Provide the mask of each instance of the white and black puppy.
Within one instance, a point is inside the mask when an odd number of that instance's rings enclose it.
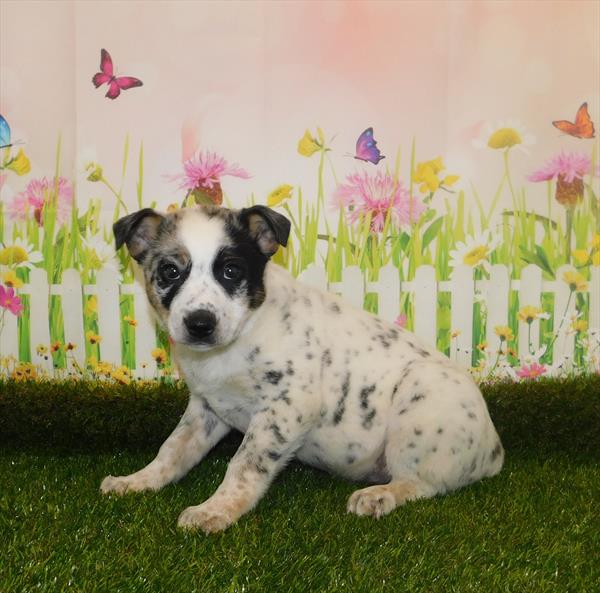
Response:
[[[468,374],[440,353],[421,344],[416,336],[368,313],[353,308],[334,295],[305,286],[269,260],[280,245],[286,245],[290,227],[288,219],[262,205],[240,210],[200,207],[180,210],[164,216],[148,208],[120,219],[114,226],[117,248],[125,243],[144,271],[148,297],[172,341],[174,355],[190,391],[189,405],[178,425],[148,466],[129,476],[106,477],[101,484],[102,493],[156,490],[183,477],[233,428],[246,434],[230,463],[223,482],[209,499],[180,513],[179,526],[213,532],[223,530],[255,506],[279,471],[293,458],[349,479],[374,484],[352,493],[346,509],[354,514],[381,517],[406,501],[445,493],[499,472],[505,455],[482,395]]]

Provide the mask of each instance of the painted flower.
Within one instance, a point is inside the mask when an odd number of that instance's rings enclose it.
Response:
[[[571,182],[575,179],[582,179],[584,175],[590,171],[591,167],[591,160],[585,153],[577,152],[569,152],[562,151],[546,162],[544,166],[528,176],[527,179],[533,182],[547,181],[561,177],[567,182]]]
[[[523,365],[517,372],[518,377],[522,379],[534,379],[539,377],[547,372],[546,366],[533,362],[530,366]]]
[[[14,220],[28,220],[32,215],[41,227],[43,220],[43,210],[51,203],[56,203],[56,215],[59,223],[63,223],[69,219],[73,202],[73,188],[70,182],[64,177],[60,177],[56,180],[45,178],[30,181],[23,192],[17,194],[7,208],[9,216]]]
[[[97,312],[97,299],[96,295],[91,295],[86,301],[86,303],[84,309],[85,314],[89,316]]]
[[[179,188],[192,192],[197,192],[196,203],[209,203],[220,205],[222,201],[221,178],[225,176],[232,176],[245,179],[251,178],[249,174],[237,164],[230,165],[224,158],[214,152],[206,151],[199,151],[183,163],[184,172],[170,178],[179,183]]]
[[[574,320],[572,321],[570,329],[575,333],[583,333],[587,331],[588,327],[588,323],[587,321],[582,319],[577,319],[579,320]]]
[[[542,309],[533,306],[527,305],[520,310],[517,315],[518,319],[529,324],[530,324],[536,319],[540,318],[547,319],[551,316],[547,313],[544,313]]]
[[[86,164],[85,168],[88,173],[87,180],[93,182],[97,182],[102,181],[103,177],[103,171],[102,167],[98,164],[94,162],[90,162]]]
[[[514,340],[514,335],[511,328],[507,326],[495,326],[494,329],[496,335],[500,338],[501,342]]]
[[[111,372],[111,377],[116,381],[121,384],[126,385],[131,382],[131,372],[128,368],[124,366],[120,366]]]
[[[453,330],[452,330],[450,335],[451,339],[454,339],[461,335],[461,331],[457,329]]]
[[[20,381],[35,380],[37,377],[37,372],[35,366],[31,363],[21,363],[12,371],[11,378],[16,381]]]
[[[572,252],[573,259],[581,266],[586,265],[590,259],[590,255],[586,249],[577,249]]]
[[[34,250],[33,246],[25,242],[21,239],[17,239],[10,243],[0,250],[0,265],[19,267],[20,265],[31,269],[36,264],[42,261],[43,259],[41,252]]]
[[[99,343],[102,339],[99,335],[95,334],[92,330],[88,330],[86,333],[86,337],[90,343],[90,344],[94,345]]]
[[[399,326],[397,327],[405,328],[407,324],[407,315],[403,313],[402,312],[394,321],[395,325]]]
[[[267,206],[272,207],[277,206],[292,196],[293,186],[288,184],[282,184],[275,189],[268,195],[267,200]]]
[[[16,156],[4,163],[2,168],[5,169],[11,170],[20,176],[24,175],[30,172],[31,168],[29,159],[24,152],[23,149],[19,149],[19,150]]]
[[[58,352],[62,347],[62,343],[58,340],[51,344],[51,352],[54,353]]]
[[[443,163],[442,156],[426,162],[418,163],[416,169],[413,174],[413,182],[420,184],[419,191],[424,194],[433,193],[441,187],[446,188],[450,187],[459,180],[459,176],[455,175],[450,175],[440,178],[439,173],[446,168]]]
[[[563,280],[568,284],[571,291],[574,292],[585,291],[587,288],[587,282],[584,276],[580,273],[571,271],[566,271],[563,276]]]
[[[311,132],[307,129],[303,137],[299,140],[297,148],[299,154],[306,157],[310,157],[316,152],[321,151],[324,147],[324,132],[317,126],[317,131],[318,139],[312,136]]]
[[[398,226],[416,222],[427,207],[417,198],[411,198],[408,191],[400,181],[396,181],[392,175],[379,171],[372,175],[365,171],[346,176],[346,183],[338,185],[333,195],[334,206],[348,208],[350,212],[350,219],[353,223],[362,216],[371,215],[371,230],[378,233],[383,230],[388,212],[390,212],[391,220]]]
[[[505,121],[501,121],[496,124],[487,123],[482,126],[479,137],[473,140],[473,145],[477,148],[482,148],[486,146],[493,149],[498,149],[507,150],[514,147],[528,153],[526,147],[535,143],[535,138],[532,134],[527,132],[525,126],[517,120],[510,119]]]
[[[24,307],[20,298],[16,294],[14,288],[0,285],[0,307],[1,307],[9,311],[16,316],[21,316]]]
[[[119,267],[117,259],[117,255],[113,245],[108,243],[101,237],[100,233],[82,240],[82,245],[85,261],[88,267],[93,270],[98,270],[108,268],[118,271]]]
[[[500,242],[500,237],[492,235],[491,231],[487,230],[477,236],[468,236],[465,242],[457,242],[454,249],[449,252],[450,259],[449,264],[452,268],[460,265],[467,265],[473,267],[482,266],[485,270],[489,272],[491,268],[489,258]]]
[[[68,342],[65,346],[65,350],[68,351],[72,351],[76,349],[76,344],[75,344],[72,342]]]
[[[137,320],[129,316],[125,316],[124,315],[123,320],[131,326],[135,328],[138,324]]]
[[[3,274],[3,281],[6,286],[18,289],[23,286],[23,282],[16,274],[14,270],[9,270]]]
[[[151,355],[154,359],[158,365],[164,365],[167,359],[167,354],[164,348],[156,348],[151,351]]]
[[[38,344],[36,348],[36,352],[38,356],[46,356],[48,353],[48,348],[46,345],[42,344]]]

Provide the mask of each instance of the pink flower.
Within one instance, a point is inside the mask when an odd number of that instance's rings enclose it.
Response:
[[[350,211],[350,219],[354,222],[362,215],[371,214],[371,231],[376,232],[382,232],[387,214],[391,208],[391,219],[397,226],[417,221],[427,207],[417,198],[411,198],[408,191],[400,181],[396,182],[392,175],[379,171],[374,175],[365,172],[348,175],[345,184],[340,184],[334,192],[332,202],[338,208],[347,207]]]
[[[405,328],[407,323],[407,318],[406,314],[402,313],[394,320],[394,323],[398,326],[402,328]]]
[[[56,184],[54,178],[50,179],[44,178],[30,181],[24,190],[15,196],[7,208],[9,215],[12,219],[26,220],[33,215],[38,223],[42,224],[43,208],[54,200],[55,186],[57,190],[56,198],[57,218],[60,224],[66,222],[70,215],[73,202],[73,188],[70,182],[63,177],[59,177]]]
[[[7,309],[16,316],[20,316],[23,310],[23,305],[19,297],[15,293],[14,288],[0,285],[0,307]]]
[[[517,375],[521,378],[535,379],[543,374],[547,371],[546,367],[535,362],[528,367],[525,365],[521,366],[523,367],[517,371]]]
[[[581,179],[584,175],[590,171],[591,161],[589,157],[583,153],[575,152],[567,153],[563,151],[547,161],[544,167],[533,173],[526,178],[530,181],[535,182],[545,181],[556,178],[561,177],[564,182],[571,183],[576,178]]]
[[[212,189],[215,184],[219,184],[221,176],[234,176],[240,178],[247,179],[251,177],[247,172],[236,164],[231,165],[222,157],[213,152],[205,151],[199,151],[194,155],[183,163],[184,173],[172,176],[173,181],[178,181],[181,189],[193,190],[199,188]]]

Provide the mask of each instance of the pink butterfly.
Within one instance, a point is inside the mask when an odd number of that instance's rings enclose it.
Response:
[[[105,96],[110,99],[114,100],[119,96],[122,90],[126,90],[134,87],[138,87],[143,85],[142,81],[136,78],[128,76],[120,76],[118,77],[113,74],[113,63],[110,54],[104,49],[102,49],[100,67],[101,71],[95,74],[92,81],[96,88],[106,83],[110,86]]]

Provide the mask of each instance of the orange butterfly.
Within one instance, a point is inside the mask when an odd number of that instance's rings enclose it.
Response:
[[[575,123],[565,120],[552,121],[552,124],[561,131],[571,136],[583,139],[587,139],[594,138],[594,125],[588,113],[587,102],[584,102],[577,111],[575,119]]]

